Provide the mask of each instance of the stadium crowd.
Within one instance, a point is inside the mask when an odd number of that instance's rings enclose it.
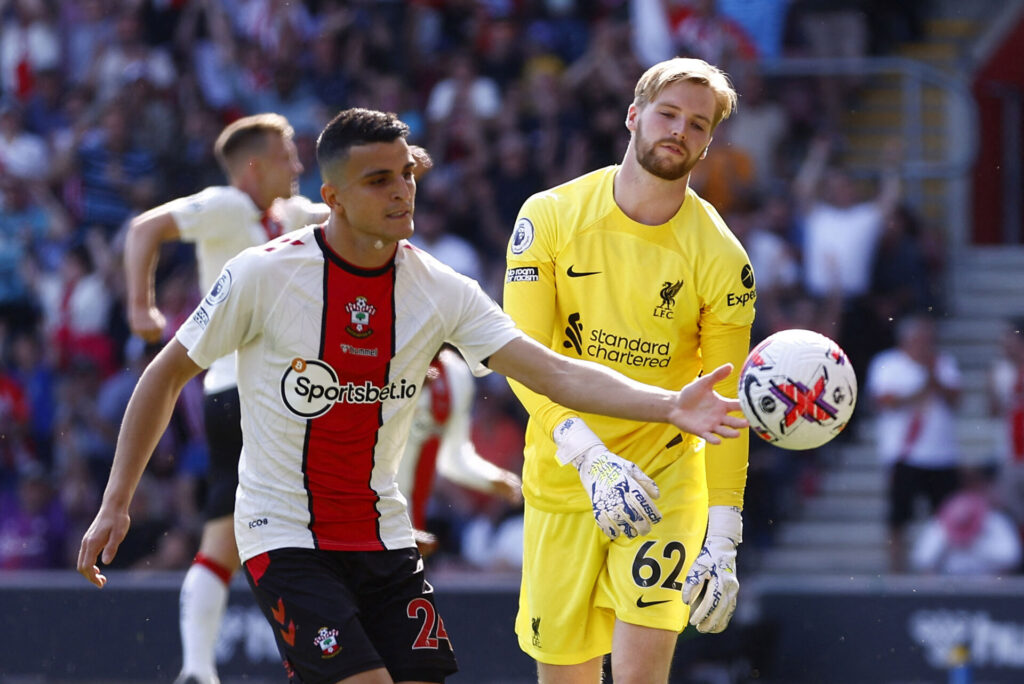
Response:
[[[380,1],[304,0],[0,0],[0,512],[0,569],[73,567],[79,538],[97,509],[123,411],[134,384],[156,349],[131,336],[125,318],[122,249],[127,221],[154,205],[223,181],[211,148],[223,125],[244,114],[273,110],[290,119],[305,169],[299,192],[318,199],[320,180],[313,153],[316,134],[337,110],[358,105],[395,112],[412,127],[411,141],[429,149],[436,166],[419,184],[414,242],[480,283],[500,301],[506,244],[519,207],[530,194],[598,167],[619,162],[629,136],[623,124],[634,81],[647,65],[674,54],[700,56],[730,72],[740,96],[738,113],[716,132],[716,140],[691,181],[697,192],[715,205],[747,249],[757,275],[758,311],[754,339],[791,326],[816,329],[842,342],[862,372],[873,354],[895,344],[892,322],[914,311],[942,311],[943,227],[924,224],[915,208],[900,201],[896,146],[872,179],[856,178],[835,164],[843,152],[841,112],[858,84],[761,75],[759,61],[783,55],[861,55],[881,52],[918,33],[922,3],[822,0],[760,2],[757,16],[740,0],[448,0]],[[200,386],[189,385],[132,503],[133,528],[116,558],[120,567],[187,568],[198,540],[204,452]],[[771,544],[772,524],[815,486],[815,456],[781,456],[754,444],[747,494],[748,546]],[[482,564],[505,555],[487,550],[496,537],[485,533],[517,510],[442,482],[430,522],[452,556],[458,555],[463,529],[472,531],[466,555]],[[525,416],[503,380],[484,379],[479,387],[473,435],[481,455],[514,472],[520,467]],[[156,278],[170,337],[198,302],[191,248],[178,242],[164,248]]]

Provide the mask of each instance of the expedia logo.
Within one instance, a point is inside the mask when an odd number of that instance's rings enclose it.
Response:
[[[391,400],[410,399],[416,394],[417,385],[402,379],[384,386],[376,386],[368,380],[359,385],[349,381],[343,385],[339,383],[336,371],[323,361],[295,358],[284,373],[281,382],[282,399],[291,412],[303,418],[315,418],[325,414],[337,403],[360,404],[370,404]]]
[[[728,293],[727,296],[727,306],[743,306],[755,300],[756,298],[756,290],[750,290],[742,294]]]
[[[740,276],[742,285],[746,288],[749,289],[753,288],[755,283],[753,271],[751,265],[747,264],[741,270]]]

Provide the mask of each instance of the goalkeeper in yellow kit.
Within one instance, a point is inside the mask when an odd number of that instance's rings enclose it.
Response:
[[[733,614],[738,588],[734,563],[742,529],[741,512],[747,465],[747,434],[715,445],[662,424],[633,422],[573,412],[512,381],[513,389],[530,414],[523,479],[526,503],[523,578],[516,629],[521,647],[537,661],[542,684],[599,682],[603,655],[610,652],[615,683],[667,681],[677,636],[688,620],[703,632],[721,632]],[[523,205],[508,246],[504,306],[522,331],[564,355],[597,361],[642,382],[678,390],[702,372],[730,362],[736,370],[716,388],[723,396],[736,397],[738,372],[749,348],[756,290],[747,254],[715,210],[688,187],[689,172],[707,153],[715,127],[732,113],[737,96],[726,74],[699,59],[676,58],[654,65],[639,80],[624,123],[632,135],[622,164],[600,169],[529,198]]]

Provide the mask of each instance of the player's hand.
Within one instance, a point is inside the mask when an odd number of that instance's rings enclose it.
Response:
[[[522,489],[522,483],[520,477],[510,471],[502,469],[498,475],[497,479],[492,482],[492,494],[501,498],[512,505],[516,505],[522,502],[523,498]]]
[[[718,633],[726,628],[735,610],[739,587],[736,571],[736,558],[737,546],[742,540],[742,518],[739,508],[728,506],[713,506],[709,508],[708,527],[704,546],[695,560],[685,581],[682,597],[683,601],[690,606],[690,623],[703,633]]]
[[[414,528],[413,532],[415,542],[420,553],[423,558],[427,558],[437,551],[440,545],[438,538],[430,532]]]
[[[579,417],[573,417],[563,422],[554,430],[554,439],[558,447],[556,457],[564,464],[572,463],[577,469],[582,483],[591,499],[596,522],[613,541],[622,533],[631,538],[649,533],[653,524],[660,521],[662,516],[652,500],[661,496],[658,487],[637,465],[610,452],[601,441]]]
[[[84,535],[81,544],[76,570],[94,584],[102,589],[108,579],[101,573],[96,563],[102,550],[102,563],[107,564],[113,561],[120,544],[124,540],[130,525],[130,518],[127,512],[112,512],[102,508]]]
[[[678,394],[676,405],[669,415],[669,422],[685,432],[701,437],[711,444],[721,444],[721,437],[734,438],[739,436],[739,429],[748,427],[748,423],[743,417],[730,415],[729,412],[739,412],[741,408],[738,400],[725,398],[714,390],[714,385],[727,378],[732,371],[732,364],[726,364],[700,377],[685,386]]]
[[[161,342],[166,323],[166,319],[160,310],[154,306],[145,307],[131,307],[128,312],[129,325],[133,334],[137,335],[148,343]]]

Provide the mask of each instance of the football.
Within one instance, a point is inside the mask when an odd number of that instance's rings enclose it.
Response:
[[[849,359],[837,343],[826,336],[809,330],[789,329],[772,334],[754,347],[744,363],[739,380],[739,401],[753,432],[766,441],[783,449],[804,450],[819,447],[830,441],[845,428],[854,411],[857,395],[857,380]]]

